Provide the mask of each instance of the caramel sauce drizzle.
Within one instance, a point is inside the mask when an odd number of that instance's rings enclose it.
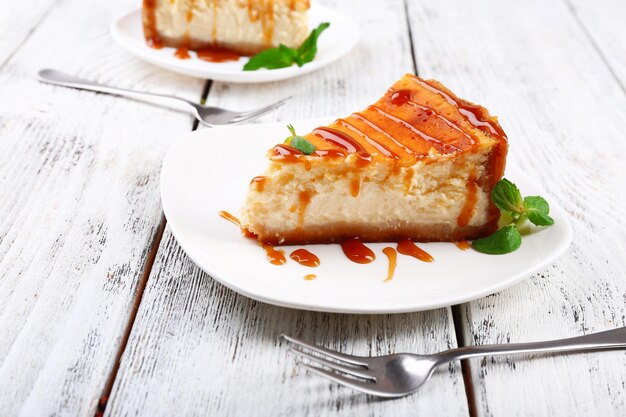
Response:
[[[239,219],[233,215],[226,211],[219,211],[218,213],[220,217],[221,217],[234,224],[239,227],[241,227],[241,225]]]
[[[304,276],[304,279],[309,281],[313,280],[317,278],[317,275],[313,274],[308,274]]]
[[[304,215],[307,208],[311,201],[312,196],[316,193],[312,190],[304,190],[299,193],[298,221],[298,228],[302,227],[304,220]]]
[[[466,186],[467,190],[467,194],[465,202],[457,219],[457,223],[460,227],[464,227],[468,225],[470,220],[471,220],[478,197],[477,193],[478,189],[478,185],[475,181],[473,173],[468,180]]]
[[[350,190],[352,197],[358,197],[361,188],[362,182],[362,178],[357,174],[351,179],[350,186]]]
[[[414,175],[414,170],[412,169],[407,169],[403,180],[404,184],[404,193],[405,195],[409,193],[411,187],[413,175]]]
[[[352,238],[341,243],[341,246],[344,253],[350,260],[356,263],[362,264],[366,264],[370,263],[375,260],[375,255],[373,251],[363,244],[360,240],[356,238]]]
[[[259,244],[264,250],[266,254],[266,257],[271,264],[276,265],[282,265],[286,263],[286,259],[283,250],[276,250],[272,245],[256,240]],[[240,221],[238,218],[226,211],[219,211],[218,214],[223,218],[230,222],[239,227],[243,234],[247,237],[257,239],[257,236],[244,229],[241,229]]]
[[[271,245],[265,243],[261,243],[261,245],[265,251],[267,259],[271,264],[276,265],[282,265],[286,263],[286,259],[284,254],[284,250],[277,250]]]
[[[267,178],[268,177],[262,176],[257,176],[252,179],[250,183],[252,185],[253,183],[257,192],[263,192]]]
[[[311,133],[332,144],[341,148],[349,153],[357,153],[368,154],[364,147],[350,136],[343,132],[326,126],[316,128]]]
[[[483,120],[483,109],[481,106],[473,104],[454,98],[447,93],[426,82],[421,80],[415,76],[411,76],[412,79],[421,86],[441,96],[450,104],[457,107],[459,113],[465,116],[468,121],[477,128],[487,132],[506,141],[506,135],[499,125],[489,120]]]
[[[449,127],[466,137],[471,143],[475,143],[475,141],[471,136],[452,121],[443,115],[435,111],[435,109],[421,105],[411,100],[411,90],[398,90],[392,94],[391,99],[392,104],[397,105],[403,105],[408,104],[422,111],[425,116],[434,116],[445,123]]]
[[[175,57],[179,59],[188,59],[191,57],[189,53],[189,51],[187,47],[181,46],[175,52]]]
[[[469,249],[471,246],[470,242],[469,242],[465,240],[461,240],[463,241],[459,241],[455,242],[455,245],[460,249],[464,251]]]
[[[356,112],[351,115],[351,117],[357,120],[361,121],[370,127],[377,132],[381,134],[390,140],[390,141],[410,154],[413,154],[413,151],[402,143],[393,137],[387,132],[379,126],[373,122],[366,118],[364,114],[360,112]]]
[[[143,5],[144,36],[148,45],[153,48],[157,49],[161,49],[163,46],[163,42],[158,33],[156,26],[156,14],[155,10],[156,6],[156,0],[143,0]]]
[[[398,242],[397,247],[397,251],[402,254],[414,257],[422,261],[427,262],[433,262],[434,258],[428,253],[416,245],[409,239],[405,239]]]
[[[400,157],[398,155],[380,143],[374,140],[361,131],[353,125],[349,123],[346,119],[338,119],[335,123],[343,126],[359,135],[371,145],[377,149],[383,155],[390,158],[397,159]]]
[[[309,267],[316,267],[320,265],[320,261],[318,257],[314,254],[305,249],[297,249],[290,254],[290,258],[297,262],[301,265]]]
[[[211,0],[210,5],[211,3],[212,13],[212,20],[211,37],[213,46],[217,46],[217,4],[216,0]]]
[[[386,247],[383,249],[383,253],[387,256],[389,262],[387,276],[384,282],[388,282],[392,280],[396,268],[397,260],[397,253],[395,249],[391,247]]]
[[[394,116],[375,105],[373,105],[368,107],[368,109],[372,109],[377,112],[381,115],[390,120],[406,128],[423,139],[428,142],[440,152],[449,153],[453,151],[457,151],[460,149],[453,145],[445,143],[423,132],[408,122],[398,117]]]

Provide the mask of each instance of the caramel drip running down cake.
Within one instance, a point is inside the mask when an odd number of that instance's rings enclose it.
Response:
[[[264,174],[251,181],[241,216],[241,225],[244,230],[257,236],[260,241],[277,245],[339,242],[355,237],[371,242],[410,239],[414,241],[458,241],[486,236],[497,230],[499,212],[490,199],[491,190],[503,174],[508,146],[506,136],[496,119],[483,107],[459,98],[439,82],[407,74],[395,83],[380,100],[361,111],[339,119],[327,126],[319,127],[303,136],[316,147],[309,156],[283,142],[268,151],[269,166]]]
[[[309,8],[309,0],[143,0],[143,24],[146,41],[151,46],[157,48],[164,46],[197,50],[205,48],[221,48],[236,52],[242,55],[252,55],[265,49],[283,44],[290,47],[298,47],[308,36],[307,18],[306,13]]]

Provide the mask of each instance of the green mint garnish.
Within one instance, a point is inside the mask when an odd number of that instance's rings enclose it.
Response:
[[[554,224],[554,220],[549,216],[549,205],[547,201],[542,197],[538,196],[529,196],[524,199],[524,203],[525,213],[529,220],[534,224],[538,226],[548,226]]]
[[[477,251],[488,254],[504,254],[512,252],[519,248],[521,245],[522,240],[521,235],[514,224],[510,224],[502,228],[501,228],[491,235],[487,237],[473,241],[472,245]]]
[[[517,186],[505,178],[497,183],[494,187],[491,194],[492,201],[501,211],[515,213],[519,213],[523,211],[523,201],[522,196]]]
[[[291,136],[286,139],[284,142],[294,148],[298,149],[300,151],[305,155],[309,155],[313,153],[316,149],[314,145],[305,138],[296,134],[294,127],[291,125],[286,125],[291,134]]]
[[[532,223],[538,226],[548,226],[554,224],[554,220],[549,215],[549,204],[543,197],[535,196],[522,197],[521,193],[515,184],[504,178],[495,185],[491,194],[492,201],[501,212],[501,220],[507,218],[507,223],[490,236],[473,241],[472,247],[480,252],[490,254],[505,254],[515,251],[521,246],[522,238],[518,228],[528,219]]]
[[[248,62],[244,65],[243,71],[253,71],[261,68],[276,69],[290,67],[295,63],[300,67],[307,63],[311,62],[314,58],[317,52],[317,41],[322,32],[330,26],[330,23],[322,23],[312,31],[308,38],[296,49],[288,47],[282,44],[277,48],[273,48],[267,49],[251,57]]]

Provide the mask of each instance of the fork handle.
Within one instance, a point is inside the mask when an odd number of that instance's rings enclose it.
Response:
[[[616,329],[575,337],[563,339],[539,342],[470,346],[460,348],[442,352],[434,355],[437,364],[447,363],[451,361],[483,356],[528,353],[568,352],[585,351],[626,348],[626,327],[621,327]]]
[[[154,101],[155,98],[160,100],[164,99],[171,102],[180,103],[184,103],[187,110],[193,110],[189,107],[195,107],[194,103],[178,97],[155,93],[150,93],[127,89],[109,86],[97,83],[92,81],[69,75],[57,70],[51,69],[41,69],[38,73],[38,79],[42,82],[55,85],[93,91],[109,94],[127,97],[135,99]]]

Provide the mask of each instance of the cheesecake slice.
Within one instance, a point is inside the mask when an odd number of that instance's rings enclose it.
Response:
[[[495,117],[491,116],[485,108],[459,98],[439,82],[407,74],[394,84],[380,100],[365,109],[315,129],[303,137],[316,148],[308,155],[282,142],[269,151],[269,167],[265,173],[251,181],[241,216],[241,225],[244,230],[257,236],[260,241],[276,245],[337,242],[356,237],[369,242],[409,239],[416,241],[457,241],[482,237],[497,230],[499,212],[490,199],[491,190],[503,174],[508,146],[506,136]]]
[[[158,48],[166,46],[196,50],[207,48],[218,48],[227,49],[243,55],[252,55],[265,49],[283,44],[290,47],[298,47],[308,36],[307,18],[306,13],[309,8],[309,0],[143,0],[143,24],[146,41],[151,46]]]

